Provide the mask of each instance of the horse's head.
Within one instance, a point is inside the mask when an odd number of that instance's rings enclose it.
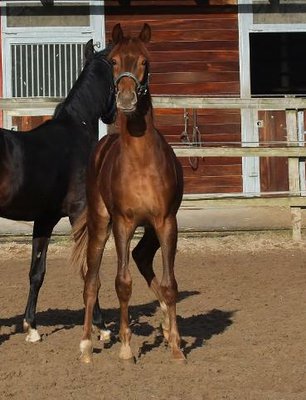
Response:
[[[92,62],[96,64],[95,72],[103,75],[103,80],[101,81],[103,84],[103,89],[102,91],[104,96],[103,107],[100,111],[101,113],[100,117],[105,124],[110,124],[114,122],[116,118],[116,107],[115,88],[112,75],[112,68],[108,58],[111,48],[110,44],[104,49],[98,52],[95,51],[92,38],[86,44],[84,53],[85,57],[85,66],[90,65]]]
[[[148,53],[145,44],[149,42],[151,35],[151,30],[149,24],[144,25],[138,37],[125,37],[120,24],[116,24],[112,32],[113,48],[108,56],[113,66],[113,71],[116,90],[116,98],[117,108],[127,114],[131,114],[136,110],[138,100],[142,97],[147,94],[148,90],[149,74],[149,68]]]

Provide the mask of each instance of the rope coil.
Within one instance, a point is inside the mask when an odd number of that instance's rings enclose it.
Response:
[[[180,136],[180,139],[183,143],[188,145],[192,147],[200,147],[202,146],[201,135],[200,128],[199,130],[198,123],[197,112],[194,108],[192,111],[192,121],[193,123],[191,136],[189,133],[189,114],[186,108],[184,108],[184,112],[183,116],[184,120],[184,129]],[[198,169],[199,165],[199,157],[189,157],[189,163],[191,167],[194,171]]]

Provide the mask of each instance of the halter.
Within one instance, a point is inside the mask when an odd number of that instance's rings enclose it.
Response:
[[[147,92],[148,91],[149,79],[150,74],[146,71],[145,70],[146,74],[145,75],[146,77],[143,83],[141,83],[138,79],[133,73],[127,71],[122,73],[114,80],[116,91],[118,90],[118,86],[117,86],[120,80],[125,77],[131,78],[135,82],[136,86],[136,90],[137,94],[139,97],[145,95]]]

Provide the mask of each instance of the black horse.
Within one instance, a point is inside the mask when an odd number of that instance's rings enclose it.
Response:
[[[85,207],[86,201],[85,182],[87,165],[91,153],[98,140],[98,122],[100,117],[104,123],[113,123],[116,114],[115,95],[111,63],[106,59],[108,49],[95,53],[91,41],[86,46],[85,55],[86,63],[78,79],[64,101],[56,109],[53,118],[34,129],[27,132],[15,132],[0,128],[0,216],[14,220],[34,221],[32,248],[32,258],[29,276],[30,280],[30,289],[24,317],[24,329],[27,333],[26,340],[32,342],[40,340],[40,336],[36,328],[35,314],[39,291],[44,279],[46,268],[46,257],[49,241],[54,227],[62,217],[68,216],[72,225]],[[95,306],[95,323],[101,330],[102,335],[110,335],[104,324],[98,301]]]

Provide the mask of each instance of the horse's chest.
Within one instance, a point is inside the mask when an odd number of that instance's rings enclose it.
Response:
[[[144,172],[142,173],[134,173],[134,175],[125,175],[114,187],[114,201],[116,205],[122,213],[131,218],[141,217],[143,215],[148,215],[157,216],[164,207],[164,196],[160,196],[161,193],[165,191],[165,187],[161,177],[157,174],[152,174]]]

